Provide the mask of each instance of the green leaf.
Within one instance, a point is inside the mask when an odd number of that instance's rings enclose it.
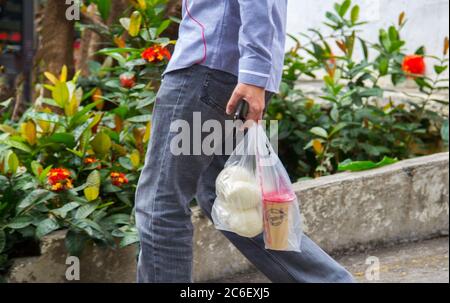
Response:
[[[424,56],[426,52],[425,50],[425,46],[422,46],[418,48],[415,52],[416,55],[419,55]]]
[[[449,145],[449,119],[445,120],[442,126],[441,131],[441,136],[443,140],[446,144],[447,145]]]
[[[66,235],[65,242],[65,244],[66,248],[70,255],[75,256],[79,256],[82,252],[84,248],[86,243],[89,239],[90,238],[86,235],[82,233],[76,232],[72,230],[69,230]]]
[[[126,60],[121,54],[117,53],[111,53],[107,55],[114,59],[118,62],[120,66],[124,66],[126,64]]]
[[[52,96],[56,103],[62,108],[65,106],[69,99],[69,90],[66,82],[60,82],[56,83],[52,92]]]
[[[134,11],[131,16],[130,19],[129,27],[128,32],[129,33],[131,37],[135,37],[139,34],[142,22],[142,16],[140,12],[138,11]]]
[[[364,58],[367,62],[369,58],[369,50],[367,44],[367,42],[361,38],[358,38],[361,44],[362,50],[363,50]]]
[[[10,174],[14,174],[16,173],[19,166],[19,160],[16,154],[11,150],[7,152],[5,159],[6,159],[5,164],[6,164],[5,169],[5,171],[12,173]]]
[[[354,25],[358,20],[360,15],[360,6],[356,5],[355,5],[352,10],[351,13],[351,21]]]
[[[61,123],[62,121],[61,117],[59,115],[51,113],[37,112],[32,111],[32,112],[27,113],[27,116],[37,121],[42,121],[54,123]]]
[[[88,219],[79,219],[81,220],[77,220],[72,224],[76,227],[82,230],[88,234],[90,236],[94,238],[105,240],[105,237],[108,236],[104,231],[100,225],[93,221]]]
[[[340,24],[340,20],[338,16],[330,12],[327,12],[326,14],[326,18],[327,18],[333,22],[337,24]]]
[[[443,66],[436,65],[434,66],[435,72],[439,75],[443,73],[443,72],[447,70],[448,66]]]
[[[378,69],[380,73],[381,76],[384,76],[388,74],[389,68],[389,59],[388,59],[384,57],[380,58],[378,65]]]
[[[339,110],[337,106],[335,104],[330,112],[330,116],[331,118],[334,122],[338,122],[339,120]]]
[[[88,186],[99,187],[101,182],[101,177],[99,171],[95,170],[88,175],[88,176],[86,180],[86,185]]]
[[[41,238],[46,235],[60,228],[60,226],[58,222],[55,219],[51,218],[47,218],[39,223],[36,228],[36,237],[40,239]]]
[[[150,121],[151,121],[152,115],[148,114],[145,115],[141,115],[132,117],[126,120],[133,123],[146,123]]]
[[[110,79],[112,80],[108,80],[105,84],[106,87],[114,89],[117,89],[121,87],[120,83],[118,79]]]
[[[340,171],[361,171],[378,168],[381,167],[393,164],[399,161],[395,158],[386,157],[386,155],[381,161],[376,163],[372,161],[350,161],[352,160],[345,161],[339,164],[338,169]]]
[[[131,245],[135,243],[139,242],[139,237],[137,233],[126,233],[122,240],[121,239],[120,246],[122,248]]]
[[[309,131],[312,133],[320,137],[327,139],[328,137],[328,132],[324,129],[320,127],[314,127]]]
[[[134,168],[129,157],[120,157],[118,160],[120,165],[126,169],[129,170],[133,170]]]
[[[87,218],[89,215],[95,211],[98,205],[97,203],[89,203],[87,204],[86,204],[77,209],[77,211],[75,215],[75,219],[79,219],[78,220]]]
[[[12,229],[19,229],[24,228],[30,225],[33,221],[34,220],[33,217],[27,216],[22,216],[20,217],[14,218],[10,223],[6,225],[8,227]]]
[[[2,141],[4,142],[1,143],[8,145],[12,147],[23,151],[27,153],[31,153],[32,150],[31,149],[28,145],[22,142],[21,142],[14,138],[8,138]]]
[[[124,53],[136,53],[136,52],[140,53],[140,50],[135,48],[105,48],[100,50],[95,54],[108,55],[109,55],[113,53],[119,53],[117,54]]]
[[[340,6],[339,12],[338,12],[341,17],[344,17],[348,11],[351,5],[351,0],[345,0]]]
[[[31,162],[31,167],[33,174],[37,177],[39,177],[40,173],[41,171],[42,173],[43,168],[41,164],[37,161],[35,160]]]
[[[69,148],[73,148],[76,144],[74,136],[70,133],[56,133],[48,137],[46,141],[54,143],[61,143],[65,145]]]
[[[81,205],[77,202],[71,202],[57,209],[52,210],[51,212],[63,218],[67,217],[67,213],[79,207]]]
[[[433,85],[426,80],[426,79],[419,77],[418,77],[414,79],[417,85],[422,89],[426,88],[430,89],[433,89]]]
[[[94,108],[104,100],[100,100],[95,102],[94,102],[87,105],[81,110],[78,112],[71,118],[70,123],[71,127],[77,126],[78,124],[87,113]]]
[[[52,167],[52,165],[47,166],[44,170],[43,170],[39,176],[39,180],[42,184],[44,182],[47,176],[47,175],[51,169]]]
[[[136,107],[136,109],[140,109],[145,107],[154,103],[156,99],[156,96],[151,96],[147,97],[141,101],[139,101],[139,103]]]
[[[75,150],[75,149],[66,148],[66,150],[70,152],[79,158],[83,158],[84,154],[83,152]]]
[[[396,28],[394,27],[396,26],[390,26],[388,31],[389,35],[389,38],[391,42],[394,42],[399,40],[399,34]]]
[[[158,36],[162,33],[168,28],[172,21],[170,19],[166,19],[168,20],[165,20],[161,23],[156,32],[156,36]]]
[[[380,30],[379,39],[381,44],[386,51],[389,51],[391,46],[391,42],[389,38],[388,33],[383,29]]]
[[[86,198],[88,202],[90,202],[98,198],[100,191],[99,187],[88,186],[86,187],[85,187],[83,191],[84,191],[85,198]]]
[[[43,189],[36,189],[29,194],[18,204],[17,208],[18,212],[19,212],[28,207],[34,204],[38,204],[49,200],[57,196],[53,193],[47,190]]]
[[[119,22],[122,26],[124,29],[128,31],[130,27],[130,18],[121,18],[120,17]],[[103,51],[102,49],[101,51]]]
[[[340,122],[342,123],[339,123],[333,127],[331,133],[330,131],[329,137],[332,137],[341,130],[348,126],[348,123],[344,122]]]
[[[112,143],[111,139],[107,134],[103,132],[99,132],[94,138],[91,142],[91,145],[95,153],[100,155],[104,155],[109,152],[110,148],[111,150]]]
[[[111,9],[111,0],[95,0],[98,10],[103,20],[106,21],[109,17]],[[115,1],[117,0],[113,0]]]
[[[383,89],[379,88],[372,88],[368,89],[364,89],[364,90],[360,92],[360,97],[377,97],[382,98],[384,93]]]
[[[130,223],[130,216],[129,214],[125,214],[119,213],[120,214],[115,214],[111,215],[108,217],[104,218],[101,222],[102,226],[104,226],[107,228],[113,228],[117,226],[118,225],[126,225]]]

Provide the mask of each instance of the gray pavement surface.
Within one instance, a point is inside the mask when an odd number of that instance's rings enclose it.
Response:
[[[338,261],[353,273],[358,282],[363,283],[449,283],[449,237],[442,237],[434,239],[418,242],[399,244],[390,247],[378,248],[363,253],[359,253],[352,255],[348,255],[337,258]],[[255,270],[251,272],[240,274],[213,282],[224,283],[266,283],[270,281],[259,272]]]

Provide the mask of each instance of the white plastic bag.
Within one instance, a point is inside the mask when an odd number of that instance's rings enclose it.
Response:
[[[300,245],[302,234],[301,220],[297,198],[293,190],[290,180],[286,171],[271,145],[262,125],[255,123],[248,131],[243,140],[239,143],[216,180],[216,191],[217,197],[213,206],[212,213],[213,222],[218,229],[233,232],[242,236],[252,238],[264,232],[265,249],[288,251],[300,251]]]

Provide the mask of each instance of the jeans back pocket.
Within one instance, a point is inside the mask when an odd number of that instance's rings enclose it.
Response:
[[[221,71],[215,70],[211,70],[207,76],[205,80],[203,92],[201,99],[202,102],[222,112],[225,112],[227,104],[238,82],[237,77],[231,74]]]

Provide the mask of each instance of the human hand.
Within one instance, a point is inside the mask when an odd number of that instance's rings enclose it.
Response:
[[[249,107],[249,111],[246,118],[248,120],[252,120],[256,122],[262,119],[263,112],[265,108],[265,90],[264,88],[242,83],[239,83],[236,87],[227,105],[226,111],[228,115],[234,113],[239,102],[244,99],[248,102]]]

